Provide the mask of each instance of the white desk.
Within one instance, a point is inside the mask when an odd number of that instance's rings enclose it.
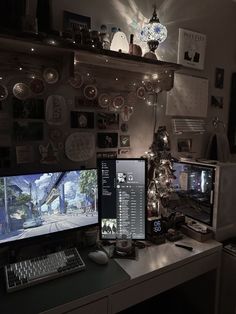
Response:
[[[157,246],[153,246],[139,250],[139,256],[138,260],[119,259],[115,260],[129,275],[131,279],[79,299],[49,310],[42,313],[46,314],[57,314],[61,313],[74,314],[111,314],[116,313],[142,301],[143,301],[179,285],[191,279],[195,278],[212,270],[216,270],[216,282],[218,282],[222,245],[214,240],[210,240],[204,243],[201,243],[189,238],[186,238],[178,242],[183,242],[193,247],[193,251],[189,251],[185,249],[177,247],[172,243],[168,242]],[[215,288],[216,298],[216,306],[218,298],[218,285],[217,283]],[[214,312],[219,311],[217,305]]]
[[[126,284],[127,287],[122,287],[124,289],[112,295],[111,300],[113,314],[135,304],[181,284],[187,281],[197,277],[212,270],[216,269],[217,283],[219,275],[222,245],[214,240],[210,240],[204,243],[201,243],[187,237],[183,240],[179,241],[193,247],[193,251],[189,251],[185,249],[177,247],[172,243],[169,242],[158,246],[153,246],[139,251],[139,261],[125,260],[117,260],[118,264],[131,276],[131,282]],[[217,313],[218,287],[218,283],[216,289],[216,309],[215,313]]]

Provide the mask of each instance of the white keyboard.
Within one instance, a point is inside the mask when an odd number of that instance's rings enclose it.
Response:
[[[5,266],[6,286],[8,292],[22,289],[29,286],[37,284],[41,282],[49,280],[66,275],[73,272],[79,271],[85,269],[85,264],[82,259],[76,248],[69,248],[61,251],[30,259],[18,262],[11,264]]]

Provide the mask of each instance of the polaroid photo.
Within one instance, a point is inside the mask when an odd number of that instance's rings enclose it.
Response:
[[[130,135],[120,135],[120,147],[130,147]]]
[[[178,152],[191,152],[192,150],[192,139],[188,138],[189,139],[178,139],[177,142]]]
[[[20,100],[14,97],[13,97],[12,101],[13,111],[13,118],[18,119],[45,119],[45,109],[44,100],[35,98],[24,100]]]
[[[215,73],[215,88],[223,89],[224,83],[224,69],[220,68],[216,68]]]
[[[211,105],[215,107],[222,108],[223,108],[223,97],[217,96],[211,96]]]
[[[98,148],[116,148],[118,145],[118,133],[97,133],[97,144]]]
[[[94,113],[92,112],[75,111],[71,111],[71,128],[89,129],[93,129],[94,127]]]
[[[44,124],[40,122],[31,122],[19,121],[15,121],[13,124],[13,128],[14,140],[15,138],[16,142],[33,141],[42,141],[44,137]]]
[[[98,113],[97,114],[97,128],[100,130],[118,130],[119,128],[119,114],[117,113],[104,113],[100,112]]]

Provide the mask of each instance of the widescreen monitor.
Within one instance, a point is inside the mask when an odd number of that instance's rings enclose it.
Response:
[[[146,231],[146,207],[147,187],[146,183],[147,165],[147,161],[144,159],[138,158],[134,159],[99,159],[97,163],[98,173],[98,209],[99,215],[100,237],[103,240],[113,240],[124,236],[132,238],[134,240],[140,240],[145,239]]]
[[[175,178],[172,183],[173,188],[173,192],[170,197],[169,203],[168,205],[171,210],[181,212],[185,215],[198,221],[208,225],[212,225],[213,213],[214,179],[215,181],[215,169],[211,166],[188,162],[174,162],[173,167]]]
[[[93,169],[87,170],[74,170],[62,172],[51,172],[5,176],[0,177],[0,244],[7,244],[11,242],[47,235],[58,233],[62,231],[71,230],[94,225],[98,223],[97,202],[97,170]]]

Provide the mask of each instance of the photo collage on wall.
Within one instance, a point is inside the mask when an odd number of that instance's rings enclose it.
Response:
[[[7,54],[2,53],[2,57],[8,66],[8,71],[3,73],[1,78],[0,91],[1,104],[0,109],[0,129],[1,133],[0,137],[0,151],[1,159],[0,168],[14,168],[14,166],[38,162],[45,163],[54,163],[58,162],[58,149],[53,142],[55,140],[49,137],[48,130],[51,126],[59,125],[60,115],[63,116],[60,112],[61,106],[57,103],[61,101],[61,96],[56,97],[52,96],[50,90],[60,79],[60,74],[61,64],[54,60],[47,60],[33,54],[33,49],[31,55],[20,55],[12,59],[11,63],[9,63]],[[66,108],[64,103],[64,113]]]
[[[132,139],[129,133],[129,122],[134,112],[136,103],[140,99],[145,101],[145,96],[154,90],[153,83],[147,81],[143,82],[142,78],[136,79],[135,84],[131,81],[127,85],[112,89],[105,87],[101,88],[103,77],[95,77],[95,73],[85,66],[79,69],[75,66],[73,72],[62,70],[63,64],[53,60],[45,61],[38,56],[32,55],[29,60],[23,53],[9,72],[7,80],[0,84],[0,115],[1,145],[0,149],[1,161],[0,167],[11,167],[11,161],[17,165],[38,163],[45,164],[58,164],[66,158],[66,162],[75,162],[92,161],[97,158],[104,157],[124,157],[131,152],[132,144]],[[19,75],[15,77],[14,72],[18,66]],[[24,70],[27,63],[27,72]]]

